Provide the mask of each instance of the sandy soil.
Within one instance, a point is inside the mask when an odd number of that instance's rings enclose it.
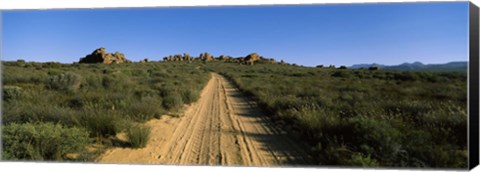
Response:
[[[269,166],[288,165],[299,165],[312,164],[311,159],[303,148],[307,147],[295,142],[284,132],[273,126],[270,122],[261,112],[257,105],[238,90],[234,85],[221,75],[212,73],[212,77],[202,92],[199,100],[186,108],[183,115],[178,118],[164,116],[160,119],[152,120],[146,123],[152,128],[151,137],[147,146],[141,149],[115,148],[108,150],[98,158],[97,162],[118,163],[166,164],[195,165]]]

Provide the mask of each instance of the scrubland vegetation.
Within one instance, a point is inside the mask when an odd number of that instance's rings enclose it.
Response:
[[[312,154],[321,165],[343,165],[347,166],[392,167],[463,168],[467,167],[467,78],[466,73],[443,73],[386,71],[382,70],[326,68],[320,67],[310,68],[287,65],[276,65],[258,64],[251,66],[231,64],[210,64],[210,69],[218,72],[230,78],[238,85],[240,89],[254,97],[265,112],[277,125],[311,146]]]
[[[144,147],[150,130],[141,123],[168,113],[173,114],[184,104],[192,103],[199,98],[199,93],[208,80],[210,71],[217,72],[231,79],[240,89],[253,97],[276,125],[310,146],[311,153],[319,165],[334,165],[380,167],[408,167],[467,168],[467,73],[445,72],[409,72],[378,70],[317,67],[313,68],[282,64],[265,64],[243,65],[236,63],[210,62],[179,62],[129,63],[112,65],[96,64],[75,64],[3,62],[3,109],[2,114],[3,126],[3,159],[49,160],[70,160],[68,153],[79,153],[77,160],[91,160],[85,148],[88,144],[117,145],[111,138],[119,132],[125,132],[129,140],[128,147]],[[50,147],[38,146],[46,144]]]
[[[198,99],[201,90],[210,77],[208,72],[201,69],[198,65],[154,63],[143,64],[131,63],[107,65],[103,64],[70,64],[48,63],[27,63],[23,61],[3,62],[2,70],[3,88],[2,129],[2,141],[3,145],[2,158],[6,160],[67,160],[90,161],[104,148],[111,146],[125,146],[137,148],[145,146],[149,136],[149,128],[141,123],[165,114],[176,115],[178,110],[185,104],[192,103]],[[125,132],[128,138],[128,143],[123,143],[115,139],[115,135],[121,132]],[[97,145],[97,151],[87,150],[92,145]]]

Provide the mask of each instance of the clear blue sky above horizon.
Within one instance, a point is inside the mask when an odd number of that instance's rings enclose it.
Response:
[[[2,11],[2,60],[51,61],[70,63],[77,61],[97,48],[104,47],[110,52],[120,51],[124,53],[128,59],[135,61],[146,58],[153,60],[161,60],[164,56],[186,52],[197,57],[202,52],[208,52],[216,56],[224,54],[236,57],[245,56],[253,51],[267,57],[307,66],[324,65],[349,65],[367,63],[377,63],[391,65],[418,61],[429,64],[456,61],[468,61],[468,2],[432,3],[329,4],[319,5],[268,6],[183,7],[91,9],[35,10]]]

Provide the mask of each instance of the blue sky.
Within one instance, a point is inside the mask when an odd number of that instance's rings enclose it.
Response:
[[[135,61],[142,59],[159,60],[168,55],[186,52],[197,57],[202,52],[208,52],[216,56],[224,54],[236,57],[245,56],[254,51],[263,56],[307,66],[314,66],[320,64],[350,65],[364,63],[377,63],[391,65],[417,61],[425,63],[444,63],[452,61],[468,61],[468,2],[438,3],[331,4],[317,5],[270,6],[203,7],[88,9],[42,10],[26,10],[2,11],[2,60],[24,59],[28,61],[55,61],[70,63],[77,61],[97,48],[104,47],[110,52],[120,51],[124,53],[128,59]]]

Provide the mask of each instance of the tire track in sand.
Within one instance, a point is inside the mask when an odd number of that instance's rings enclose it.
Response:
[[[221,75],[212,72],[212,77],[203,90],[199,100],[187,107],[181,118],[172,118],[167,116],[147,122],[152,128],[151,137],[146,147],[141,149],[115,148],[108,150],[96,160],[99,162],[122,163],[161,164],[192,165],[236,165],[259,166],[298,165],[314,165],[303,146],[289,138],[286,133],[275,127],[261,111],[256,104],[239,91],[231,82]]]

